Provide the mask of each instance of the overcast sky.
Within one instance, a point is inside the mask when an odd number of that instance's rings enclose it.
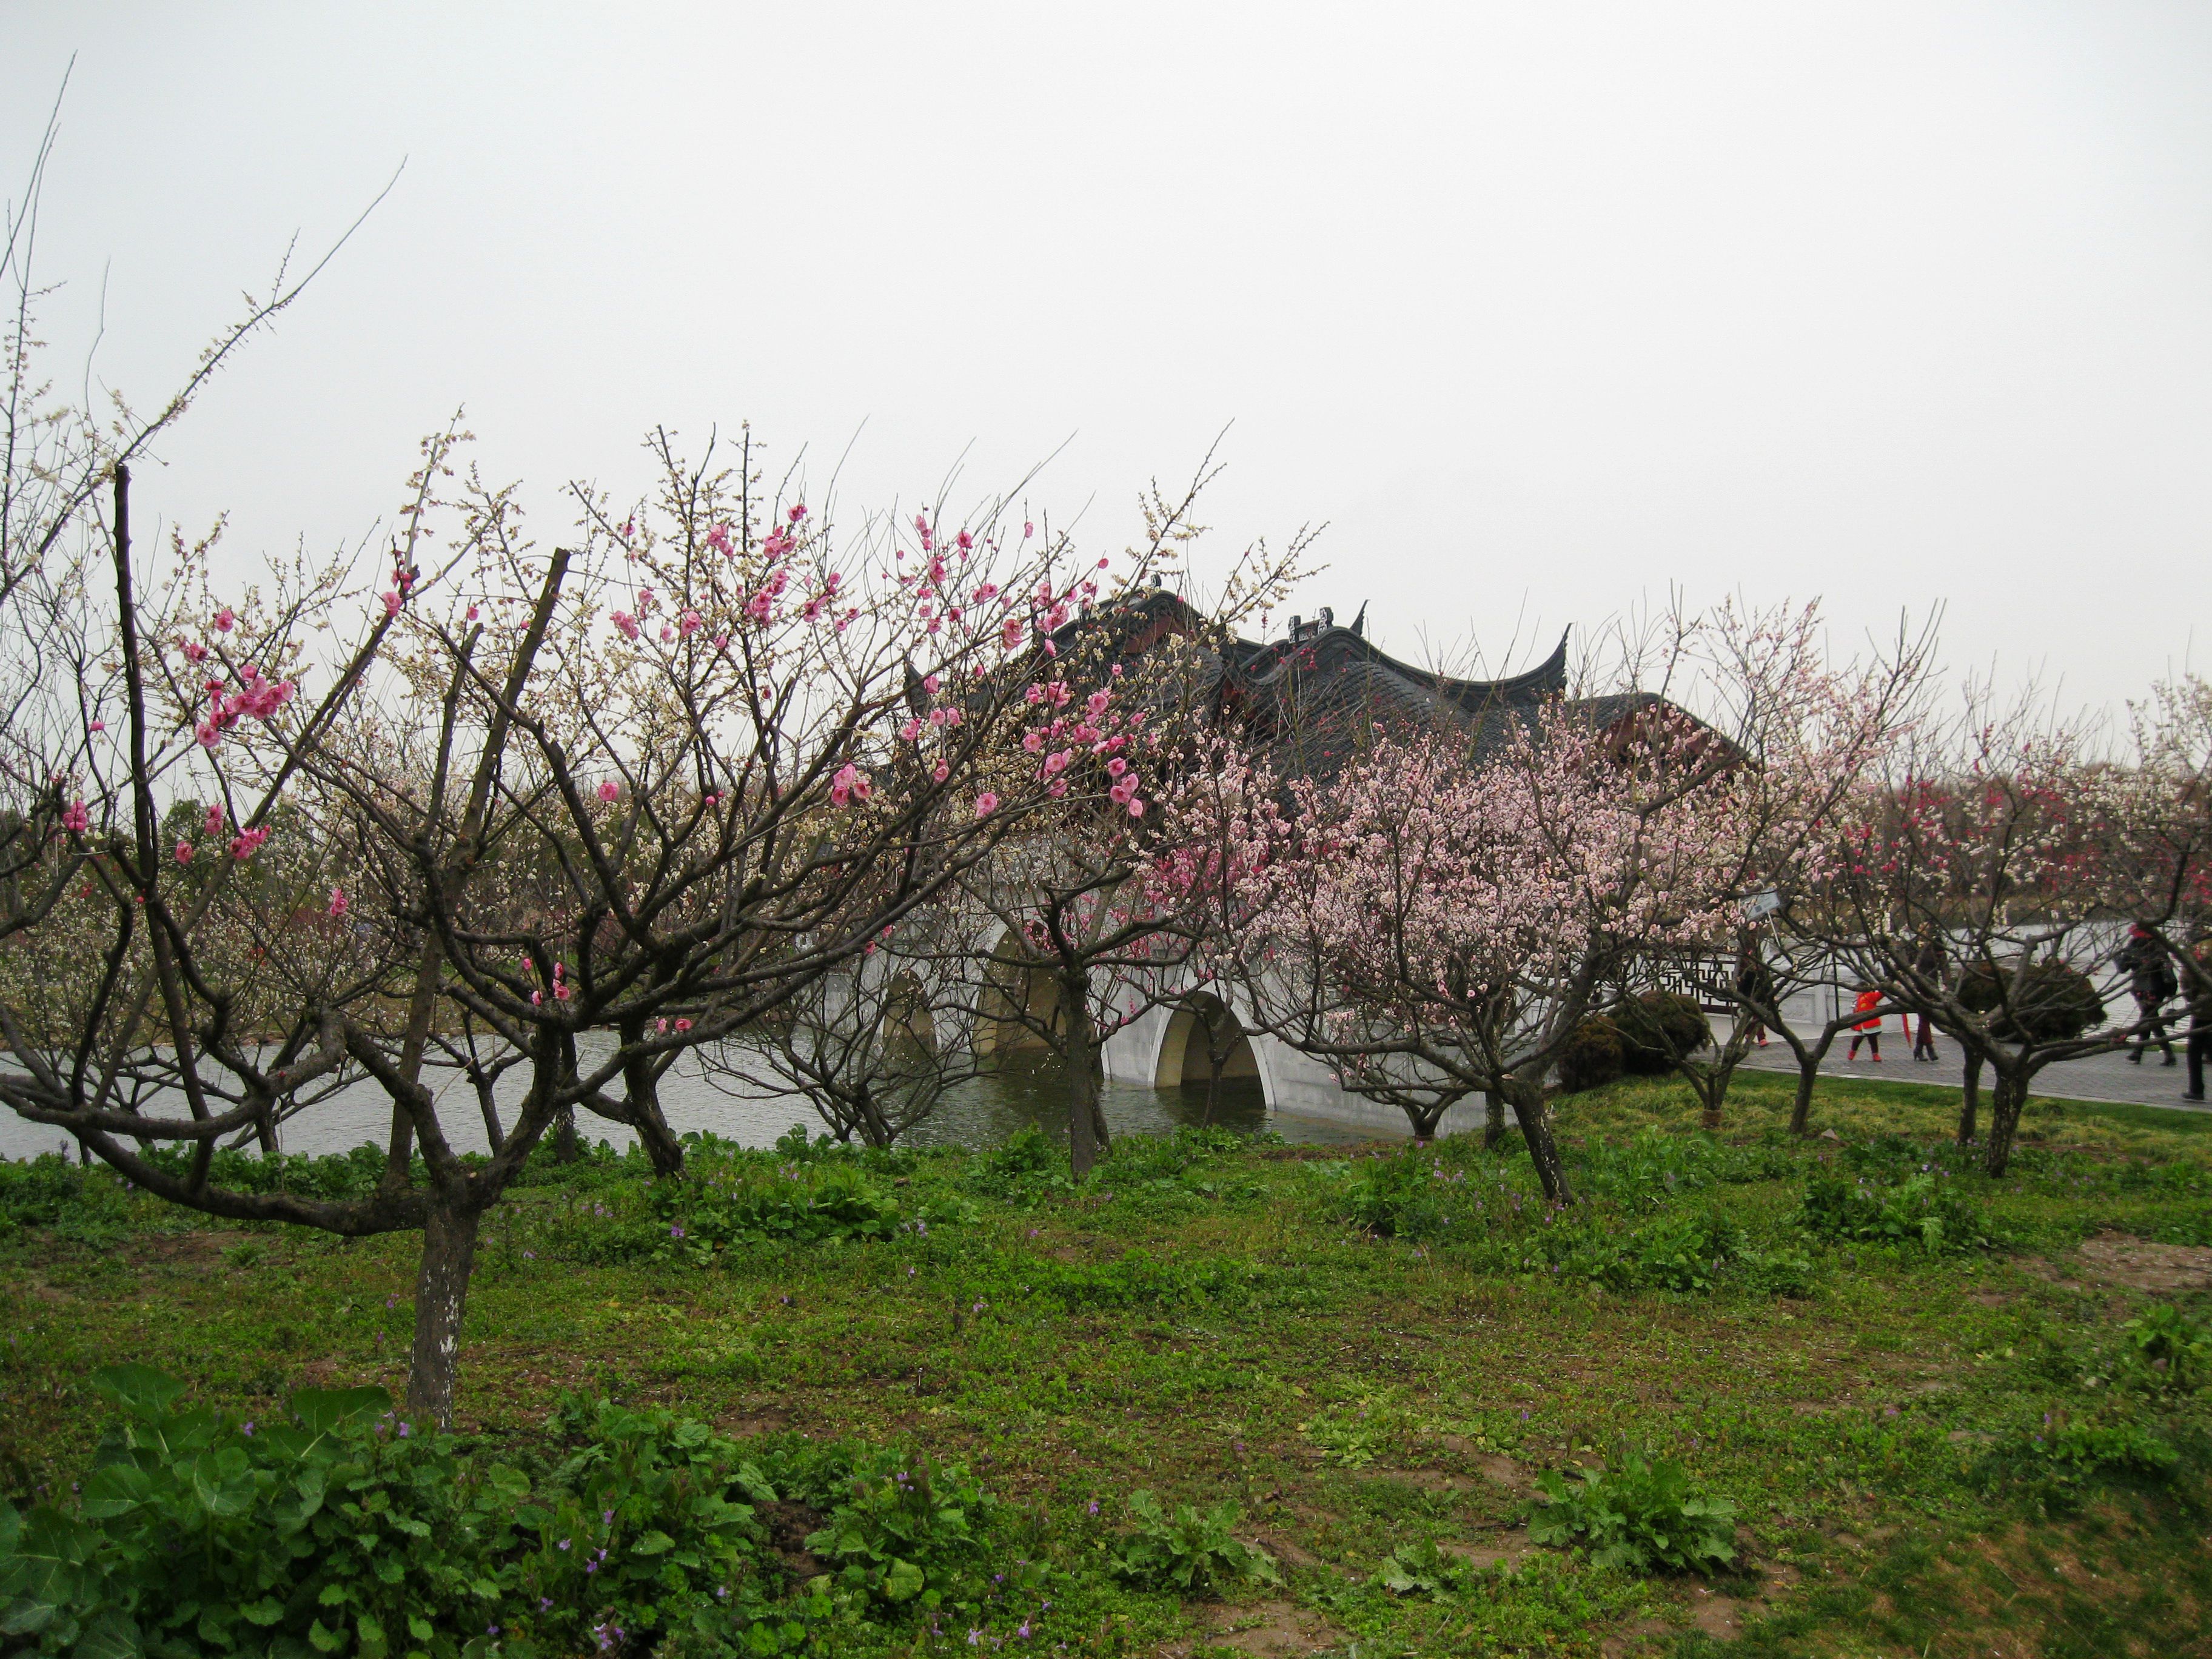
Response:
[[[0,3],[0,161],[12,196],[74,53],[42,226],[42,270],[67,281],[47,334],[79,355],[106,281],[97,378],[152,402],[298,233],[325,246],[406,161],[396,188],[297,308],[208,395],[143,480],[138,507],[194,525],[229,509],[232,557],[358,540],[398,502],[418,437],[465,403],[488,471],[531,480],[549,541],[566,478],[641,487],[641,433],[661,422],[695,440],[749,418],[779,459],[805,451],[818,489],[840,456],[846,512],[930,495],[958,461],[957,503],[1006,486],[1057,449],[1032,495],[1108,550],[1127,541],[1145,479],[1186,475],[1224,425],[1229,467],[1206,514],[1224,544],[1325,520],[1328,570],[1293,608],[1372,606],[1370,634],[1408,657],[1472,638],[1492,653],[1683,589],[1692,600],[1823,597],[1844,643],[1942,602],[1951,663],[2062,678],[2072,700],[2112,704],[2212,647],[2197,635],[2212,589],[2212,5],[2081,3],[1178,5],[99,5]]]

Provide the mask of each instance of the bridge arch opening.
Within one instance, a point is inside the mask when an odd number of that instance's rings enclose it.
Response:
[[[1153,1079],[1155,1088],[1203,1087],[1212,1091],[1224,1082],[1261,1079],[1261,1070],[1249,1035],[1233,1010],[1213,993],[1200,991],[1188,995],[1172,1012],[1162,1042]]]
[[[927,1059],[937,1055],[939,1041],[927,994],[913,969],[902,969],[888,988],[884,997],[879,1036],[885,1054],[894,1059]]]
[[[1051,1039],[1064,1030],[1065,1018],[1058,981],[1047,967],[1029,955],[1018,936],[1010,929],[994,951],[988,965],[983,1006],[975,1036],[976,1053],[1001,1058],[1047,1054],[1052,1047]]]

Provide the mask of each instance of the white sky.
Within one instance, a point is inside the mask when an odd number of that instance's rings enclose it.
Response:
[[[781,459],[805,447],[818,481],[859,432],[840,489],[847,511],[928,495],[964,451],[960,502],[1006,485],[1072,437],[1034,494],[1110,550],[1127,538],[1143,481],[1181,477],[1234,421],[1208,517],[1225,543],[1326,520],[1328,571],[1291,608],[1372,604],[1370,634],[1407,656],[1473,636],[1492,653],[1683,588],[1692,600],[1824,596],[1842,643],[1943,601],[1950,662],[2061,678],[2070,699],[2108,703],[2188,660],[2212,583],[2212,6],[2086,0],[2072,4],[1203,5],[101,5],[0,3],[0,191],[14,195],[65,64],[78,56],[44,210],[42,267],[69,280],[48,335],[80,352],[106,271],[99,379],[152,402],[284,248],[327,244],[407,158],[398,187],[296,310],[205,398],[143,483],[138,507],[196,525],[229,508],[232,556],[356,540],[397,503],[420,435],[465,402],[489,472],[532,480],[545,540],[564,523],[553,490],[572,476],[640,488],[642,430],[752,422]]]

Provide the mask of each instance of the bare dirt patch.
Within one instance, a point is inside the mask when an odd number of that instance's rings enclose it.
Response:
[[[803,1582],[827,1571],[826,1566],[806,1548],[805,1540],[821,1527],[823,1517],[807,1505],[787,1500],[757,1506],[756,1514],[769,1529],[771,1546],[781,1565],[794,1581]]]
[[[1440,1543],[1439,1552],[1480,1570],[1501,1565],[1514,1569],[1535,1549],[1524,1531],[1496,1534],[1480,1541]]]
[[[1319,1567],[1324,1565],[1320,1558],[1291,1540],[1279,1534],[1268,1534],[1257,1536],[1253,1541],[1276,1559],[1282,1566],[1293,1569],[1307,1569]]]
[[[793,1420],[792,1413],[781,1407],[766,1407],[743,1413],[734,1413],[714,1419],[716,1428],[731,1438],[745,1438],[781,1431],[789,1427]]]
[[[1325,1653],[1341,1648],[1348,1636],[1320,1614],[1285,1601],[1274,1601],[1243,1606],[1206,1605],[1189,1609],[1206,1628],[1206,1645],[1258,1656],[1302,1656]]]
[[[2212,1248],[2158,1243],[2108,1231],[2083,1242],[2079,1251],[2086,1275],[2102,1283],[2148,1292],[2169,1292],[2212,1288]]]

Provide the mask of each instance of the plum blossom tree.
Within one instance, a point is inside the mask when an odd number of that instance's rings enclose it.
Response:
[[[1705,1127],[1719,1128],[1730,1083],[1762,1028],[1780,1036],[1799,1064],[1792,1132],[1804,1133],[1820,1061],[1839,1032],[1863,1015],[1836,1015],[1814,1031],[1799,1031],[1786,1006],[1788,994],[1832,976],[1828,953],[1790,933],[1790,901],[1825,881],[1832,853],[1824,830],[1923,716],[1935,635],[1902,624],[1889,647],[1839,664],[1826,651],[1818,604],[1748,613],[1728,602],[1697,627],[1680,630],[1680,647],[1693,667],[1686,695],[1741,759],[1719,782],[1709,823],[1711,860],[1704,878],[1747,910],[1776,906],[1779,963],[1770,960],[1755,931],[1740,931],[1735,960],[1709,976],[1709,988],[1729,1013],[1728,1025],[1706,1042],[1692,1044],[1673,1021],[1637,1020],[1640,1037],[1656,1045],[1700,1102]],[[1726,961],[1722,940],[1682,940],[1715,964]]]
[[[1129,553],[1117,588],[1105,592],[1089,572],[1039,585],[1038,641],[1023,665],[1027,717],[1016,750],[1000,757],[1001,790],[1026,794],[1020,829],[963,882],[972,904],[992,916],[1007,945],[994,954],[978,1017],[1024,1030],[1058,1060],[1067,1095],[1072,1169],[1086,1176],[1111,1142],[1101,1103],[1102,1048],[1114,1035],[1185,989],[1183,971],[1214,911],[1199,869],[1203,852],[1182,842],[1181,823],[1162,812],[1159,792],[1211,763],[1218,665],[1238,622],[1276,601],[1307,569],[1313,537],[1303,531],[1279,551],[1257,542],[1233,560],[1211,609],[1203,612],[1159,586],[1203,529],[1193,517],[1199,495],[1218,471],[1211,454],[1179,497],[1152,488],[1142,502],[1146,538]]]
[[[1894,1005],[1923,1014],[1966,1051],[1970,1081],[1958,1133],[1962,1145],[1976,1138],[1976,1074],[1986,1065],[1995,1085],[1983,1156],[1989,1174],[2005,1172],[2033,1079],[2050,1064],[2116,1048],[2130,1028],[2108,1025],[2097,978],[2112,946],[2113,900],[2103,870],[2111,769],[2082,726],[2051,717],[2031,691],[2001,707],[1984,690],[1972,690],[1953,719],[1928,725],[1897,749],[1828,825],[1830,876],[1795,921],[1802,931],[1818,936],[1848,972]]]
[[[1334,779],[1278,781],[1255,762],[1224,772],[1235,784],[1193,805],[1227,876],[1217,888],[1224,909],[1208,939],[1267,1030],[1331,1066],[1346,1089],[1401,1107],[1417,1134],[1431,1134],[1449,1105],[1478,1091],[1512,1104],[1547,1197],[1571,1200],[1543,1084],[1581,1020],[1661,957],[1729,938],[1746,895],[1778,878],[1838,787],[1809,781],[1864,763],[1903,676],[1894,667],[1837,678],[1819,665],[1815,613],[1677,623],[1656,655],[1626,658],[1622,687],[1606,697],[1557,697],[1523,717],[1498,711],[1489,729],[1383,730]],[[1702,720],[1662,696],[1699,662],[1717,687]]]
[[[2128,763],[2101,770],[2093,781],[2100,801],[2097,871],[2107,884],[2105,898],[2109,913],[2144,928],[2172,964],[2187,1007],[2209,1011],[2204,1024],[2212,1024],[2212,974],[2203,947],[2212,927],[2212,687],[2202,677],[2189,675],[2155,684],[2147,699],[2130,710]]]
[[[1291,783],[1285,808],[1272,780],[1256,770],[1246,811],[1225,842],[1249,922],[1214,934],[1261,1026],[1331,1066],[1347,1089],[1403,1108],[1417,1134],[1432,1134],[1444,1109],[1474,1091],[1494,1092],[1513,1106],[1548,1200],[1572,1201],[1541,1080],[1565,1040],[1632,951],[1659,929],[1694,928],[1702,918],[1677,912],[1668,874],[1699,854],[1687,805],[1711,764],[1688,740],[1688,726],[1653,719],[1632,738],[1633,763],[1607,752],[1613,736],[1553,706],[1488,764],[1471,764],[1463,743],[1440,732],[1381,738],[1325,789],[1305,778]]]
[[[765,1018],[930,900],[998,842],[1024,803],[1015,786],[1004,817],[983,771],[1029,709],[1006,665],[1031,635],[1030,592],[1050,558],[978,529],[921,533],[921,557],[873,524],[847,549],[796,500],[764,500],[751,467],[685,466],[657,434],[658,494],[625,514],[585,489],[575,545],[542,552],[526,539],[514,490],[456,478],[456,432],[429,440],[384,572],[339,560],[273,566],[265,588],[222,594],[207,546],[133,543],[127,455],[85,422],[62,458],[101,486],[44,487],[55,455],[31,442],[9,453],[9,579],[0,601],[0,668],[16,704],[7,734],[8,908],[0,927],[0,1025],[12,1050],[0,1097],[161,1198],[217,1216],[283,1221],[340,1234],[421,1233],[410,1404],[448,1421],[477,1230],[551,1124],[581,1109],[634,1127],[665,1173],[682,1166],[657,1091],[681,1053]],[[368,1088],[390,1103],[386,1168],[374,1193],[337,1199],[216,1178],[216,1148],[246,1134],[274,1147],[283,1126],[343,1092]],[[464,1081],[490,1152],[465,1158],[441,1097]]]

